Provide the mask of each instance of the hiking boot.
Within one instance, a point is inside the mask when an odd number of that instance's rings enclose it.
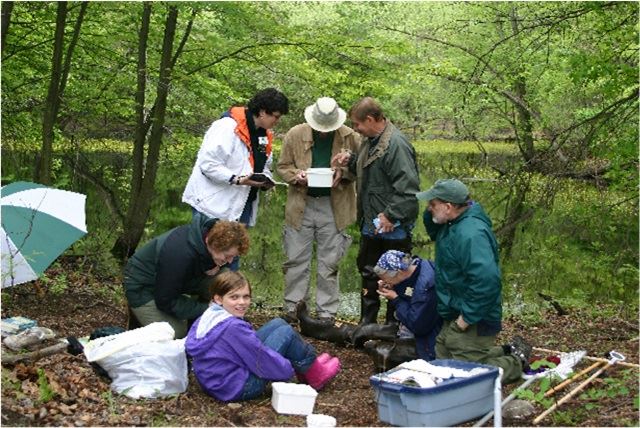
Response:
[[[298,378],[318,391],[320,390],[337,375],[341,368],[341,363],[337,357],[330,357],[325,361],[321,361],[321,355],[316,358],[316,359],[307,371],[303,374],[298,374]],[[327,357],[322,357],[324,359]]]
[[[522,363],[523,370],[528,369],[529,365],[529,360],[531,356],[532,347],[523,337],[519,336],[515,336],[510,344],[511,348],[511,355],[513,355],[520,359]]]

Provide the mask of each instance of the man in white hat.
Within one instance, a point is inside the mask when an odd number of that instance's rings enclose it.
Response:
[[[307,173],[308,168],[329,168],[332,157],[341,152],[356,152],[359,147],[360,136],[350,128],[343,125],[347,115],[332,98],[322,97],[305,109],[304,115],[306,122],[292,127],[285,136],[277,171],[281,178],[289,184],[285,214],[284,248],[287,259],[283,266],[285,274],[284,317],[289,322],[296,322],[296,302],[309,299],[311,262],[314,241],[316,242],[317,266],[316,317],[333,325],[339,302],[338,264],[353,239],[343,231],[346,227],[355,221],[356,211],[355,176],[349,173],[346,168],[337,168],[333,171],[332,184],[314,188],[315,184],[309,185]]]

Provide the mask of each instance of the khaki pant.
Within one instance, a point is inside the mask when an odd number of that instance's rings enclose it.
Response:
[[[444,322],[442,329],[436,340],[436,358],[441,359],[453,359],[480,363],[500,367],[504,370],[502,381],[504,383],[512,383],[521,379],[522,371],[522,366],[520,360],[516,357],[512,355],[505,355],[502,346],[495,346],[496,335],[486,336],[477,336],[477,325],[471,325],[464,332],[459,328],[454,320]]]
[[[338,230],[335,224],[333,211],[331,205],[331,197],[307,197],[306,205],[301,226],[299,230],[287,225],[284,230],[283,244],[287,261],[282,265],[285,277],[284,303],[285,311],[294,311],[297,302],[305,299],[309,308],[311,263],[314,242],[316,243],[317,267],[316,310],[318,317],[335,317],[339,304],[339,294],[338,265],[352,241],[350,236]]]
[[[169,323],[174,330],[176,339],[180,339],[186,337],[188,324],[187,320],[180,320],[175,317],[170,315],[165,312],[159,310],[155,304],[155,300],[152,300],[147,303],[139,307],[134,308],[130,308],[133,313],[142,326],[145,326],[154,322],[160,322],[165,321]]]

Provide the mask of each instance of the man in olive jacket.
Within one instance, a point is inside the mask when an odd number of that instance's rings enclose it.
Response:
[[[342,153],[333,158],[332,165],[348,165],[350,172],[357,174],[357,222],[362,231],[357,263],[359,270],[363,274],[360,324],[376,323],[380,303],[377,288],[377,278],[367,275],[365,266],[373,267],[384,252],[393,249],[411,253],[412,245],[411,233],[418,213],[418,202],[415,197],[419,189],[420,181],[414,148],[403,134],[385,117],[381,107],[373,98],[365,97],[353,105],[348,114],[355,130],[366,137],[357,153]],[[387,301],[386,323],[395,322],[393,303]]]
[[[416,195],[417,199],[427,201],[428,205],[423,218],[425,227],[430,237],[436,244],[435,271],[437,310],[444,320],[444,325],[436,340],[436,358],[441,359],[455,359],[478,362],[502,367],[504,371],[503,382],[508,383],[518,381],[527,362],[532,348],[518,336],[510,347],[495,346],[496,336],[501,329],[502,310],[501,277],[497,242],[492,230],[492,223],[480,205],[470,199],[467,187],[457,179],[444,179],[436,182],[432,188]]]
[[[291,322],[296,319],[296,303],[309,297],[311,262],[314,241],[317,247],[316,313],[319,318],[333,323],[339,304],[338,265],[353,239],[345,233],[345,228],[355,221],[356,211],[355,177],[347,172],[345,168],[334,173],[333,185],[329,187],[314,187],[309,185],[306,172],[308,168],[329,168],[331,157],[343,151],[356,151],[359,147],[361,137],[350,128],[343,125],[347,115],[331,97],[322,97],[305,109],[305,123],[294,126],[286,134],[277,167],[278,174],[289,184],[285,212],[284,248],[287,259],[283,266],[285,277],[284,304],[285,310],[284,318]]]

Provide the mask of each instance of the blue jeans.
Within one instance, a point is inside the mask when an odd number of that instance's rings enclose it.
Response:
[[[256,331],[257,335],[264,345],[277,352],[290,361],[296,373],[305,373],[316,359],[316,352],[313,346],[305,341],[287,322],[280,318],[275,318]],[[264,391],[268,381],[258,377],[251,373],[244,386],[240,400],[246,400],[255,398],[261,395]]]

